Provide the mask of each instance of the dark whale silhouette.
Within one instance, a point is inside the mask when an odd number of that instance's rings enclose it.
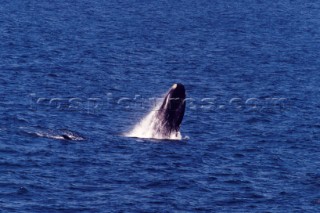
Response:
[[[163,102],[160,107],[156,114],[156,117],[159,121],[155,129],[156,132],[159,133],[164,136],[168,137],[173,133],[178,133],[180,128],[181,122],[182,122],[185,111],[186,104],[185,100],[186,98],[185,89],[184,85],[180,83],[175,83],[170,89],[166,95]]]
[[[76,132],[65,129],[48,129],[37,126],[38,127],[21,127],[22,131],[30,135],[47,138],[55,139],[59,140],[82,141],[86,139],[78,133]]]
[[[139,122],[135,126],[131,131],[125,134],[126,136],[130,137],[145,138],[164,139],[177,140],[181,140],[182,138],[180,131],[181,122],[182,122],[185,111],[186,103],[186,96],[185,89],[184,85],[180,83],[175,83],[169,90],[166,94],[162,102],[156,104],[156,106]]]

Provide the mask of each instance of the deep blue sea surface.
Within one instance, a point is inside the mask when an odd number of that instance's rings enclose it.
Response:
[[[237,1],[231,0],[123,1],[107,0],[76,1],[2,0],[0,7],[0,212],[229,212],[320,212],[320,3],[316,0],[274,0],[270,1],[250,0]],[[187,94],[187,107],[181,130],[184,139],[179,141],[130,138],[123,136],[150,111],[156,99],[161,98],[175,82],[184,83]],[[69,135],[74,140],[66,140],[65,135]]]

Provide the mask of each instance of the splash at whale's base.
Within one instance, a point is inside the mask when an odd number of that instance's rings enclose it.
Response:
[[[135,126],[130,132],[125,134],[125,136],[129,137],[157,139],[181,140],[182,140],[182,136],[179,130],[171,133],[170,135],[166,135],[159,131],[159,125],[161,125],[161,122],[157,116],[158,111],[159,107],[155,107],[154,109],[137,124]]]

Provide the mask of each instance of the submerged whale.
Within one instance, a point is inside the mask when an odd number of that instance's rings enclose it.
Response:
[[[82,141],[86,139],[83,137],[78,133],[65,129],[49,129],[37,127],[21,127],[22,131],[30,135],[36,136],[39,137],[54,139],[60,140],[77,141]]]
[[[146,138],[165,139],[181,139],[180,128],[183,117],[185,112],[186,102],[185,103],[186,97],[185,88],[183,84],[177,83],[171,87],[165,96],[162,102],[157,105],[150,113],[137,124],[131,132],[125,135],[131,137]]]

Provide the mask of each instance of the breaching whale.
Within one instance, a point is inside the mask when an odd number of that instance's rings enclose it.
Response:
[[[155,108],[144,118],[134,128],[127,136],[132,137],[146,138],[167,139],[181,139],[180,128],[183,117],[185,112],[186,102],[185,103],[186,97],[185,88],[183,84],[177,83],[171,87],[165,96],[162,102]]]
[[[163,102],[161,106],[156,114],[157,119],[159,120],[159,124],[156,127],[156,131],[165,136],[169,136],[173,133],[177,134],[179,131],[180,127],[185,111],[185,105],[186,107],[185,99],[186,97],[184,85],[180,83],[178,83],[173,85],[165,97]]]

